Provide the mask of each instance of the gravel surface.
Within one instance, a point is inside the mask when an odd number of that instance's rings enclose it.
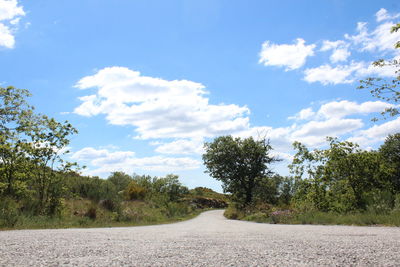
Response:
[[[317,226],[305,225],[276,225],[228,220],[222,216],[223,210],[204,212],[196,218],[188,221],[173,224],[150,226],[114,228],[70,229],[44,230],[21,230],[0,232],[0,266],[152,266],[400,266],[400,228],[388,227]]]

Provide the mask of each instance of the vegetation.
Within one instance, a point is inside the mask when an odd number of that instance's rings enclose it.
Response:
[[[27,103],[28,91],[12,87],[0,88],[0,228],[40,228],[106,226],[145,224],[167,222],[191,217],[203,209],[226,207],[226,201],[222,195],[205,188],[197,188],[191,191],[180,183],[178,176],[171,174],[164,177],[158,177],[131,175],[120,172],[113,172],[107,180],[96,177],[82,176],[72,169],[78,164],[63,161],[62,155],[69,152],[65,149],[69,143],[69,137],[78,131],[68,122],[61,123],[52,118],[34,112],[34,108]]]
[[[366,151],[361,149],[357,144],[328,137],[328,148],[311,150],[299,142],[293,144],[296,153],[290,166],[291,176],[283,177],[264,170],[270,170],[269,164],[275,161],[267,155],[272,149],[265,140],[242,139],[229,137],[220,137],[205,145],[206,151],[203,157],[208,171],[213,177],[223,182],[225,191],[233,194],[232,202],[224,214],[227,218],[277,223],[355,224],[362,225],[379,224],[400,226],[400,132],[387,137],[383,145],[377,150]],[[372,64],[379,67],[391,67],[395,69],[395,78],[391,80],[372,77],[362,80],[359,89],[369,89],[372,95],[393,105],[382,112],[382,115],[398,116],[399,112],[397,104],[400,100],[400,93],[398,89],[400,84],[400,65],[398,60],[378,60]],[[392,26],[392,32],[400,31],[400,23]],[[251,197],[243,197],[249,187]],[[396,50],[400,48],[400,40],[395,45]],[[249,143],[253,145],[242,145]]]
[[[329,145],[328,149],[318,149],[311,151],[301,143],[295,142],[294,147],[297,152],[290,167],[292,176],[288,177],[281,177],[277,175],[271,175],[263,178],[264,183],[259,183],[256,189],[259,193],[253,201],[244,206],[232,204],[225,212],[227,218],[250,220],[259,222],[284,223],[352,224],[363,225],[379,224],[400,226],[399,216],[400,208],[399,172],[400,134],[395,134],[387,137],[383,145],[376,151],[367,151],[360,149],[358,145],[347,141],[341,142],[334,138],[327,138]]]
[[[205,153],[203,156],[204,163],[210,175],[223,183],[223,188],[224,192],[231,193],[234,201],[241,206],[245,206],[252,202],[260,185],[269,182],[264,180],[271,172],[267,165],[278,160],[268,154],[272,148],[266,139],[259,140],[255,140],[251,137],[246,139],[236,138],[229,136],[222,136],[209,143],[205,143]]]

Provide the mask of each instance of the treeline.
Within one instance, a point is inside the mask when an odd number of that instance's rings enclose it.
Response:
[[[251,137],[243,139],[229,136],[222,136],[205,145],[206,152],[203,156],[203,160],[210,175],[223,182],[224,191],[231,194],[232,202],[225,214],[230,218],[272,222],[311,223],[315,222],[324,223],[336,223],[339,215],[369,214],[368,222],[362,222],[361,218],[345,219],[344,223],[372,224],[381,222],[379,218],[371,215],[385,215],[384,223],[400,225],[400,133],[387,136],[383,145],[377,150],[363,150],[357,144],[346,141],[342,142],[335,138],[327,138],[327,148],[310,151],[306,146],[298,142],[293,144],[296,153],[289,167],[292,175],[285,177],[275,174],[272,170],[272,163],[280,160],[271,156],[272,148],[267,139],[255,140]],[[307,217],[325,216],[325,221]]]
[[[387,213],[394,209],[400,209],[400,133],[387,136],[383,145],[377,150],[368,151],[360,149],[357,144],[345,141],[341,142],[333,138],[328,138],[329,149],[309,151],[305,146],[297,142],[293,144],[297,152],[290,167],[293,174],[294,183],[292,203],[295,208],[302,210],[313,209],[321,211],[331,211],[341,213],[356,211],[370,211],[378,213]]]
[[[61,123],[44,115],[36,113],[33,106],[29,105],[26,99],[31,95],[27,90],[10,87],[0,89],[0,227],[62,227],[94,225],[99,226],[120,225],[117,223],[156,223],[189,216],[204,208],[221,207],[226,206],[226,201],[222,195],[205,188],[190,190],[180,182],[178,176],[171,174],[164,177],[153,177],[146,175],[130,175],[120,172],[115,172],[106,179],[95,177],[83,176],[78,173],[78,164],[64,161],[63,155],[69,152],[66,149],[70,136],[78,132],[68,121]]]

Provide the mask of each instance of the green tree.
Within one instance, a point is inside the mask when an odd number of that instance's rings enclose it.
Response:
[[[400,59],[388,60],[381,59],[373,62],[373,66],[378,67],[390,67],[395,69],[394,78],[390,80],[377,77],[369,77],[365,79],[360,81],[360,85],[357,89],[368,89],[374,97],[388,102],[397,105],[400,100],[400,92],[399,88],[400,84]],[[391,116],[395,116],[399,114],[399,108],[395,106],[383,110],[382,115],[388,114]],[[392,27],[391,32],[392,33],[398,32],[400,29],[400,23],[398,23]],[[394,44],[395,49],[400,49],[400,40]],[[373,120],[377,120],[375,117]]]
[[[270,176],[272,173],[268,165],[278,160],[270,155],[272,148],[267,139],[255,140],[251,137],[243,139],[230,136],[222,136],[215,139],[213,142],[205,143],[205,152],[203,155],[203,160],[208,173],[214,178],[222,182],[224,192],[231,193],[237,202],[245,205],[251,203],[254,196],[255,190],[263,178]]]
[[[112,182],[115,186],[118,192],[123,191],[128,185],[132,180],[132,177],[127,174],[123,172],[114,172],[108,177],[108,181]]]
[[[290,167],[297,180],[295,199],[298,203],[308,203],[318,210],[327,211],[331,210],[341,212],[367,208],[369,194],[376,189],[381,191],[385,191],[389,188],[387,167],[385,168],[381,154],[375,151],[363,151],[356,144],[346,141],[340,142],[335,138],[328,138],[329,144],[329,149],[309,151],[303,144],[296,142],[294,145],[297,150],[297,152]]]
[[[69,143],[68,137],[78,131],[67,122],[60,123],[44,115],[34,113],[34,108],[27,103],[26,98],[31,95],[27,90],[10,87],[0,89],[0,163],[0,190],[5,194],[17,199],[33,197],[33,201],[28,201],[28,203],[37,202],[37,212],[42,213],[53,213],[61,203],[63,183],[62,178],[57,174],[70,169],[73,164],[66,162],[62,159],[62,155],[68,152],[64,149]]]
[[[389,166],[390,170],[390,176],[393,189],[395,193],[400,193],[400,133],[395,133],[397,134],[389,135],[386,139],[384,143],[379,150],[383,158],[385,163]]]
[[[31,130],[31,119],[33,116],[33,107],[26,102],[25,98],[30,96],[29,91],[22,89],[18,89],[10,86],[6,88],[0,87],[0,192],[6,195],[18,198],[22,197],[27,194],[27,190],[26,177],[23,172],[27,170],[27,163],[26,148],[30,145],[27,136]]]

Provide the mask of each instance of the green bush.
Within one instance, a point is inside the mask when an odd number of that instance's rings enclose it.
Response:
[[[127,187],[124,192],[125,198],[125,199],[130,200],[143,200],[146,196],[147,190],[143,187],[139,185],[136,181],[131,181]]]
[[[228,206],[224,213],[224,216],[229,219],[239,220],[245,217],[245,213],[243,211],[236,208],[232,206]]]
[[[118,210],[118,206],[119,206],[117,202],[111,199],[104,199],[106,200],[102,200],[99,202],[100,206],[101,206],[106,209],[110,211],[116,211]]]
[[[20,215],[19,209],[18,205],[16,201],[10,198],[4,198],[0,203],[0,226],[5,227],[14,227],[17,223],[19,219]]]

